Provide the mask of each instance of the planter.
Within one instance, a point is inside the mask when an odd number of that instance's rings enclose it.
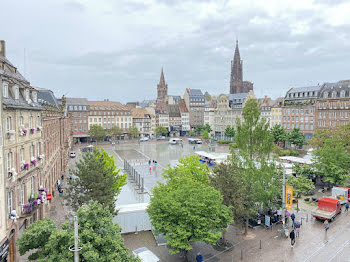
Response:
[[[35,129],[33,128],[31,128],[30,131],[31,134],[34,134]]]

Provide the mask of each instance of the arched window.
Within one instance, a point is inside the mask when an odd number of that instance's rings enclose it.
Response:
[[[324,98],[328,98],[328,92],[324,92],[323,97]]]
[[[342,90],[340,93],[340,97],[345,97],[345,90]]]
[[[336,98],[337,97],[337,93],[338,92],[334,91],[332,93],[332,98]]]

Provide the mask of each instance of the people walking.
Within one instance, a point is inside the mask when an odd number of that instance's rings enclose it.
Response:
[[[292,223],[292,227],[294,227],[295,221],[295,216],[294,211],[291,215]]]
[[[347,214],[349,209],[349,205],[348,201],[345,205],[345,211]]]
[[[197,262],[203,262],[203,257],[200,252],[198,254],[197,252],[196,261]]]
[[[325,233],[327,236],[327,232],[329,228],[329,224],[328,220],[325,220],[324,223]]]
[[[148,164],[149,162],[149,166],[151,166],[151,159],[149,159]]]
[[[299,237],[300,233],[301,224],[299,222],[295,222],[294,225],[296,233],[296,237]]]
[[[293,249],[296,241],[295,240],[295,232],[293,228],[291,232],[290,232],[291,246]]]

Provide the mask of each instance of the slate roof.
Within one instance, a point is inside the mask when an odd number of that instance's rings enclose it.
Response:
[[[350,95],[350,80],[344,80],[334,83],[324,83],[320,92],[319,93],[319,98],[323,98],[323,96],[325,92],[329,92],[329,93],[328,97],[331,98],[332,97],[331,93],[335,91],[336,93],[336,97],[340,97],[340,93],[341,91],[345,91],[345,97],[349,97]]]
[[[179,111],[182,113],[187,113],[189,112],[185,103],[184,99],[179,99],[178,98],[177,103],[179,107]]]
[[[129,111],[126,107],[119,102],[113,101],[88,101],[88,103],[90,110],[116,110]]]
[[[292,100],[296,99],[300,100],[301,99],[306,99],[315,98],[320,94],[318,94],[321,89],[321,86],[318,85],[316,86],[301,87],[295,88],[291,88],[291,89],[287,91],[285,98],[287,100]],[[299,97],[299,92],[302,95],[300,96]]]
[[[179,107],[176,103],[175,105],[167,105],[167,111],[169,115],[169,117],[181,117],[181,115]]]
[[[68,106],[71,105],[83,105],[88,106],[88,100],[85,98],[75,98],[67,97],[66,99],[66,103]]]
[[[144,108],[133,108],[132,110],[131,108],[131,113],[133,118],[145,118],[145,115],[150,115],[146,109]]]
[[[59,105],[58,101],[54,95],[53,91],[49,90],[50,89],[37,88],[38,92],[38,101],[42,106],[43,102],[45,102],[51,105],[56,107],[57,109],[59,106]]]
[[[1,55],[0,56],[0,62],[5,63],[4,70],[1,70],[0,68],[0,75],[1,75],[12,78],[24,83],[24,84],[28,85],[31,83],[24,78],[13,64],[5,57]]]
[[[201,90],[199,89],[189,89],[191,88],[187,89],[190,97],[197,97],[204,98],[204,96]]]

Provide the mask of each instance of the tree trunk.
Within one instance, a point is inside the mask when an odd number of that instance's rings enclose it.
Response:
[[[249,220],[250,219],[246,218],[245,229],[244,233],[246,236],[248,232],[248,228]]]
[[[226,243],[226,231],[224,231],[222,232],[222,236],[224,247]]]

